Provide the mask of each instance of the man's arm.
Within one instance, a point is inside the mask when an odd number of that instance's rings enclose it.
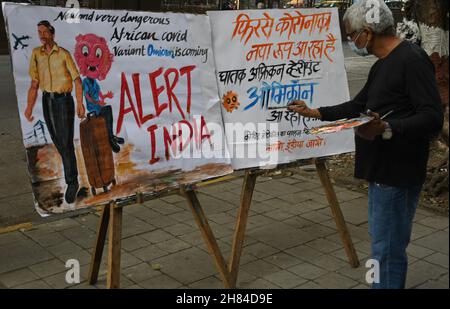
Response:
[[[27,102],[27,106],[25,110],[24,114],[27,120],[30,122],[34,120],[34,117],[32,116],[33,110],[35,105],[39,87],[39,82],[36,80],[32,80],[31,83],[30,87],[28,91]]]
[[[314,118],[319,119],[323,121],[333,121],[346,118],[355,118],[359,116],[359,114],[364,112],[367,99],[367,90],[369,82],[367,82],[365,86],[356,97],[352,100],[338,105],[326,107],[322,107],[314,109],[309,108],[305,102],[300,100],[294,101],[288,105],[288,110],[296,112],[305,117]]]
[[[318,108],[318,112],[319,112],[321,116],[321,120],[326,121],[333,121],[342,119],[347,118],[354,118],[359,117],[360,113],[364,113],[366,104],[368,100],[368,90],[370,83],[370,76],[362,90],[358,93],[354,99],[344,103],[338,105]]]
[[[379,63],[377,61],[371,68],[368,75],[368,78],[364,86],[361,90],[355,97],[355,98],[347,102],[338,105],[318,108],[317,111],[321,116],[321,120],[326,121],[333,121],[342,119],[347,118],[355,118],[360,116],[360,113],[366,113],[366,106],[368,99],[368,91],[372,81],[374,72]]]
[[[443,116],[443,109],[439,92],[435,76],[434,66],[425,55],[424,58],[409,64],[406,70],[406,89],[411,103],[414,107],[415,112],[411,117],[400,119],[391,119],[387,121],[392,129],[394,136],[410,137],[414,138],[418,136],[429,136],[437,133],[442,129],[444,117]]]
[[[375,65],[373,65],[369,73],[368,79],[362,90],[356,95],[354,99],[344,103],[332,106],[322,107],[314,109],[310,109],[305,102],[301,101],[294,101],[288,106],[288,110],[294,111],[305,117],[315,118],[324,121],[333,121],[342,119],[347,118],[354,118],[359,117],[360,113],[364,113],[365,111],[366,104],[368,100],[368,90],[371,83],[373,73]]]
[[[30,87],[28,91],[27,102],[27,106],[25,110],[24,114],[26,118],[29,122],[33,121],[34,117],[32,116],[33,110],[35,105],[39,87],[39,77],[37,65],[36,51],[34,49],[30,58],[29,73],[29,74],[31,78],[31,82]]]
[[[83,103],[83,90],[82,83],[79,72],[69,52],[65,50],[64,50],[66,66],[67,69],[74,82],[75,86],[75,90],[76,102],[77,102],[76,107],[78,117],[81,119],[85,117],[85,109]]]
[[[80,77],[78,77],[74,80],[75,86],[75,92],[77,104],[77,114],[80,119],[84,118],[85,116],[85,109],[83,103],[83,92],[82,83]]]

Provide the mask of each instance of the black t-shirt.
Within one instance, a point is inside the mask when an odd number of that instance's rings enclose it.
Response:
[[[356,151],[355,156],[355,177],[391,186],[403,187],[413,185],[423,184],[425,180],[429,149],[430,137],[440,131],[443,125],[443,110],[435,76],[434,66],[425,51],[418,46],[403,40],[387,57],[377,61],[370,70],[368,79],[363,89],[353,100],[339,105],[319,108],[323,121],[332,121],[345,118],[358,117],[360,113],[365,113],[368,109],[378,113],[382,116],[392,110],[394,111],[385,119],[391,126],[393,133],[392,139],[384,141],[380,135],[373,142],[355,136]]]

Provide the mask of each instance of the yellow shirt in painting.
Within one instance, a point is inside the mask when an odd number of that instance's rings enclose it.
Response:
[[[71,92],[73,87],[73,81],[80,76],[77,68],[69,52],[55,43],[49,55],[45,50],[44,46],[38,47],[33,49],[30,62],[29,73],[32,79],[39,82],[39,86],[42,91],[60,93]]]

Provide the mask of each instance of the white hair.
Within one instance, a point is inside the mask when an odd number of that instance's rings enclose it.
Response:
[[[343,18],[343,20],[348,22],[353,31],[359,31],[368,26],[376,34],[395,34],[394,19],[392,12],[383,0],[360,0],[348,8]]]

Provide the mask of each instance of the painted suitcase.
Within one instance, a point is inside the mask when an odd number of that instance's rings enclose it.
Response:
[[[85,119],[80,124],[80,139],[83,156],[89,183],[91,187],[91,191],[93,195],[96,195],[96,188],[103,188],[103,192],[107,192],[109,184],[116,185],[113,153],[109,141],[109,137],[105,119],[102,117],[98,117],[93,113],[89,113]]]

